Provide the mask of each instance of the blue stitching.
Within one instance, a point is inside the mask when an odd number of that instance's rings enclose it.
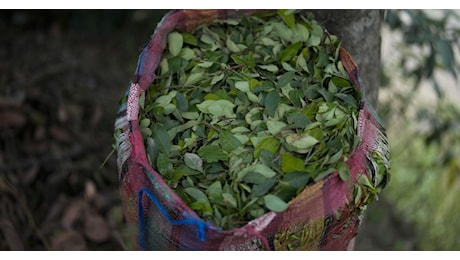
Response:
[[[138,203],[139,225],[139,231],[138,244],[142,250],[146,250],[145,239],[145,229],[144,212],[142,202],[142,195],[145,193],[158,208],[165,218],[173,225],[182,225],[193,224],[197,226],[198,232],[198,236],[201,242],[206,240],[205,229],[210,227],[210,224],[199,219],[189,217],[189,216],[185,211],[183,215],[186,218],[182,220],[172,220],[169,215],[164,208],[150,191],[144,188],[138,192]]]

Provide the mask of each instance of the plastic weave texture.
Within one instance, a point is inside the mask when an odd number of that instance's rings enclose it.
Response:
[[[167,43],[167,34],[173,30],[189,32],[201,24],[210,23],[217,19],[224,19],[237,15],[261,12],[257,10],[174,10],[165,15],[153,33],[147,45],[140,54],[134,77],[130,84],[126,93],[126,101],[120,105],[115,123],[118,171],[120,184],[120,189],[124,212],[127,222],[138,225],[137,242],[138,249],[145,250],[304,250],[346,250],[348,244],[357,234],[367,201],[354,199],[353,190],[360,176],[365,175],[374,181],[381,167],[374,160],[376,154],[388,164],[389,156],[389,148],[385,132],[371,106],[363,99],[360,107],[357,133],[360,138],[360,144],[347,161],[350,171],[350,179],[344,182],[336,172],[304,189],[299,195],[289,202],[289,206],[283,213],[269,212],[239,228],[228,230],[222,230],[202,220],[164,181],[157,171],[151,167],[147,159],[144,143],[138,122],[139,96],[150,87],[155,77],[155,72]],[[344,66],[355,86],[362,89],[357,66],[349,54],[342,48],[339,53]]]

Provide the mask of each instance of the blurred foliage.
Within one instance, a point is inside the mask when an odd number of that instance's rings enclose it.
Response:
[[[385,196],[389,202],[393,204],[397,213],[408,223],[413,224],[417,237],[417,247],[421,250],[459,250],[460,228],[460,205],[456,200],[460,195],[460,107],[451,100],[459,101],[460,97],[447,97],[445,79],[439,77],[439,72],[447,72],[454,80],[458,88],[458,80],[460,40],[460,19],[458,11],[446,10],[387,10],[384,25],[390,29],[390,33],[399,33],[402,39],[397,47],[398,59],[392,68],[385,64],[386,59],[382,56],[383,66],[382,73],[386,91],[390,92],[390,97],[379,104],[379,113],[383,116],[390,136],[392,180],[385,191]],[[435,102],[421,106],[415,106],[415,98],[421,90],[422,83],[429,83],[437,95]],[[410,91],[401,91],[402,87]]]
[[[418,115],[421,125],[408,126],[394,137],[392,151],[392,158],[393,179],[387,189],[386,196],[394,205],[397,213],[408,222],[413,224],[416,231],[418,246],[421,250],[459,250],[460,232],[460,222],[456,221],[460,218],[460,204],[456,201],[460,196],[460,106],[448,103],[440,102],[432,108],[419,109]]]
[[[392,102],[379,104],[381,114],[385,115],[384,120],[388,123],[393,117],[406,113],[413,103],[415,97],[418,93],[422,82],[427,83],[431,86],[439,99],[443,99],[445,95],[445,86],[442,86],[442,78],[445,74],[439,72],[447,72],[457,82],[458,78],[457,74],[460,67],[459,59],[460,43],[460,13],[455,10],[386,10],[383,26],[389,29],[391,33],[397,34],[402,38],[395,47],[394,51],[397,55],[397,63],[390,67],[385,62],[388,57],[382,57],[382,63],[381,84],[383,89],[395,85],[395,78],[402,79],[404,83],[409,85],[404,90],[392,88]]]
[[[414,91],[418,88],[422,80],[427,80],[431,82],[434,89],[439,97],[443,97],[444,94],[439,82],[434,73],[437,70],[447,70],[454,78],[458,78],[456,70],[460,65],[455,59],[454,48],[460,49],[460,42],[458,39],[460,35],[460,27],[451,27],[452,21],[460,21],[459,13],[452,10],[440,10],[440,18],[430,16],[425,10],[387,10],[385,18],[385,23],[392,30],[396,30],[402,33],[404,46],[399,46],[402,55],[399,61],[399,67],[402,71],[402,75],[414,79]]]

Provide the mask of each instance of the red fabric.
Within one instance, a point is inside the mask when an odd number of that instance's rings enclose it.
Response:
[[[146,156],[144,142],[137,119],[139,95],[149,87],[155,77],[154,73],[165,47],[168,33],[175,29],[190,31],[199,24],[212,22],[213,20],[243,13],[251,13],[255,10],[178,10],[167,14],[156,29],[148,44],[139,56],[138,66],[128,93],[127,103],[121,106],[120,116],[116,123],[116,131],[121,130],[123,134],[117,139],[121,195],[126,218],[129,223],[139,224],[138,193],[146,188],[161,205],[162,210],[146,196],[142,196],[143,214],[145,221],[143,243],[149,250],[320,250],[345,250],[352,239],[356,236],[362,214],[360,208],[365,202],[355,205],[353,201],[353,189],[360,175],[369,176],[370,172],[366,160],[370,159],[370,154],[381,145],[378,138],[386,138],[383,128],[369,111],[368,104],[363,100],[359,115],[357,132],[361,139],[360,145],[347,161],[351,174],[349,181],[342,181],[337,172],[307,188],[289,203],[288,209],[282,213],[269,212],[240,228],[222,231],[212,226],[206,228],[204,241],[198,239],[197,227],[193,225],[173,225],[165,216],[164,211],[175,220],[200,219],[164,181],[161,177],[149,164]],[[361,89],[358,70],[351,57],[345,50],[340,49],[340,59],[355,85]]]

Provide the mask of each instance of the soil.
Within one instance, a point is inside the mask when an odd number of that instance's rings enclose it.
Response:
[[[91,11],[55,10],[30,11],[18,10],[1,10],[0,15],[0,206],[0,250],[133,250],[135,241],[131,235],[133,230],[126,226],[122,214],[115,154],[113,150],[113,128],[119,101],[132,78],[138,56],[164,11],[108,10]],[[403,239],[398,249],[394,237],[405,237],[390,211],[391,205],[380,202],[364,222],[357,239],[356,250],[375,250],[414,249],[414,244],[404,242],[412,239]]]
[[[0,25],[1,36],[0,47],[0,201],[1,208],[0,221],[0,250],[117,250],[130,249],[129,239],[123,237],[125,230],[118,187],[118,175],[116,167],[116,156],[113,152],[113,128],[119,100],[126,90],[133,74],[139,52],[147,40],[158,17],[137,19],[134,11],[13,11],[2,11]],[[144,12],[149,16],[156,13]]]

